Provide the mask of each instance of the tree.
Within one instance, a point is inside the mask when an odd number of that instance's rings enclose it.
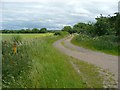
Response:
[[[102,14],[100,18],[96,18],[97,22],[95,24],[95,35],[101,36],[104,35],[108,34],[109,32],[108,33],[109,25],[108,18],[104,17],[103,18]]]
[[[118,14],[116,19],[115,24],[116,36],[120,35],[120,14]]]
[[[73,30],[78,33],[85,33],[86,28],[86,24],[84,23],[78,23],[73,26]]]
[[[93,23],[89,23],[87,24],[86,25],[85,34],[86,34],[93,37],[94,36],[96,35],[94,35],[95,29],[94,24]]]
[[[31,30],[29,29],[27,29],[23,32],[27,33],[31,33]]]
[[[39,29],[37,28],[33,28],[32,31],[32,33],[38,33],[39,31]]]
[[[39,32],[42,33],[47,33],[47,29],[45,28],[41,28]]]
[[[65,27],[61,30],[64,31],[71,33],[69,34],[75,33],[73,29],[72,30],[71,26],[63,26]]]

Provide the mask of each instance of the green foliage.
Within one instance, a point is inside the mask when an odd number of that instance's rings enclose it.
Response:
[[[100,17],[94,18],[96,19],[96,23],[90,23],[92,22],[88,23],[82,23],[80,22],[74,25],[73,27],[73,31],[79,33],[88,35],[93,37],[96,36],[111,35],[117,35],[117,37],[120,33],[119,34],[120,29],[119,31],[120,23],[120,19],[119,21],[120,17],[120,16],[117,12],[115,16],[110,16],[110,15],[106,17],[107,16],[102,16],[102,15],[101,13]]]
[[[116,13],[115,12],[115,16],[110,16],[110,15],[106,17],[101,14],[100,17],[94,18],[96,19],[96,23],[87,23],[89,24],[82,23],[78,23],[73,26],[73,30],[78,31],[76,32],[80,34],[80,35],[75,37],[72,41],[74,44],[82,46],[88,48],[95,50],[101,51],[107,53],[111,54],[118,55],[119,49],[120,49],[119,45],[120,37],[119,38],[120,32],[120,14]]]
[[[34,28],[31,30],[32,29],[27,29],[15,30],[1,30],[2,33],[47,33],[48,32],[46,28],[42,28],[39,30],[38,28]],[[49,32],[50,32],[50,31],[49,30]]]
[[[92,65],[87,64],[89,63],[77,62],[77,60],[71,57],[65,55],[56,50],[52,45],[54,41],[60,39],[60,37],[45,37],[47,38],[38,39],[34,39],[30,44],[31,50],[30,55],[33,60],[33,67],[31,72],[29,76],[32,80],[31,88],[32,87],[40,88],[40,87],[44,88],[48,87],[49,88],[64,88],[62,87],[69,88],[75,88],[94,87],[102,87],[102,82],[99,76],[99,73],[94,73],[92,72],[97,72],[97,69]],[[83,78],[87,78],[87,80],[85,82],[82,78],[82,76],[77,73],[74,69],[70,62],[70,61],[75,62],[82,70],[82,72],[80,73],[84,74]],[[93,78],[96,79],[93,83],[89,83],[89,85],[85,84],[90,80],[89,78]],[[85,73],[90,73],[89,76],[89,77],[86,76]],[[99,85],[96,84],[96,81],[99,80]],[[86,66],[86,70],[84,69]],[[35,52],[37,53],[34,53]],[[80,64],[77,64],[78,63]]]
[[[95,30],[94,34],[98,36],[107,35],[108,33],[109,25],[108,18],[101,16],[100,18],[96,18],[97,22],[95,24]]]
[[[39,31],[39,29],[35,28],[33,28],[32,31],[32,33],[38,33]]]
[[[119,34],[120,36],[120,14],[117,14],[116,22],[115,23],[115,27],[117,37]]]
[[[45,28],[41,28],[39,32],[42,33],[47,33],[47,29]]]
[[[2,60],[3,60],[3,84],[3,88],[90,88],[92,87],[101,88],[103,87],[101,77],[99,76],[98,69],[92,65],[88,64],[88,63],[77,60],[71,57],[67,56],[63,54],[57,50],[52,46],[53,42],[64,37],[65,36],[48,36],[40,38],[35,38],[32,36],[33,37],[32,39],[30,35],[30,38],[26,38],[22,45],[19,46],[17,52],[17,54],[13,54],[12,51],[12,45],[13,45],[11,41],[9,42],[3,42],[2,54],[3,56]],[[75,70],[71,64],[70,62],[74,63],[74,65],[76,65],[82,74],[79,75]],[[65,35],[69,34],[66,32],[65,32],[61,32]],[[85,81],[84,79],[85,77]]]
[[[66,26],[61,30],[64,31],[71,33],[69,34],[75,33],[73,29],[72,30],[71,26]]]
[[[68,35],[68,32],[64,31],[56,31],[55,30],[54,35],[58,35],[63,36]]]
[[[54,35],[61,35],[61,34],[60,30],[59,32],[55,32]]]
[[[12,34],[13,35],[9,34],[5,34],[7,35],[3,35],[2,46],[2,87],[5,88],[16,88],[21,87],[25,88],[26,87],[31,87],[29,86],[33,83],[29,80],[33,80],[27,76],[29,75],[27,74],[32,73],[29,71],[33,68],[31,67],[32,65],[32,59],[30,55],[31,51],[30,53],[31,48],[28,42],[30,42],[32,38],[33,39],[37,37],[38,39],[38,37],[40,38],[44,36],[48,36],[50,34],[41,34],[41,37],[40,34],[20,34],[16,35]],[[14,42],[21,42],[21,44],[18,43],[16,47],[17,51],[18,52],[14,54],[13,51]],[[21,37],[24,37],[24,40],[21,39]]]
[[[118,41],[118,37],[114,35],[107,35],[103,36],[91,37],[87,35],[81,34],[79,35],[74,38],[73,38],[71,42],[74,44],[81,46],[85,48],[89,48],[90,49],[104,52],[109,54],[118,55],[119,48]]]
[[[75,32],[80,33],[85,33],[86,28],[86,24],[84,23],[78,23],[73,26],[73,30],[75,30]]]
[[[24,44],[20,46],[17,46],[17,52],[15,55],[13,52],[13,42],[11,41],[3,41],[2,44],[2,86],[3,88],[16,87],[20,87],[20,82],[17,82],[17,80],[21,78],[24,75],[22,74],[27,74],[29,69],[30,69],[31,65],[31,61],[32,61],[30,57],[29,58],[28,50],[31,48],[29,47],[28,46]],[[24,82],[22,85],[24,86]]]

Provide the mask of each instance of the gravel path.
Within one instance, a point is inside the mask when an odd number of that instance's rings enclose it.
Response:
[[[115,80],[119,81],[118,80],[118,58],[117,56],[109,55],[104,53],[93,51],[80,47],[74,45],[70,42],[73,37],[74,36],[70,36],[68,37],[67,37],[63,39],[57,41],[53,44],[55,48],[59,49],[60,51],[68,55],[78,59],[81,60],[82,60],[95,65],[104,69],[108,70],[115,75]]]

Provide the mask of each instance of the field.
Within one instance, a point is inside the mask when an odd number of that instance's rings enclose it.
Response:
[[[13,34],[3,34],[2,37],[2,65],[2,87],[5,88],[92,88],[90,87],[98,88],[102,88],[103,86],[103,80],[102,76],[100,76],[99,72],[99,68],[96,67],[92,65],[82,61],[78,61],[78,60],[71,57],[65,55],[60,52],[52,46],[53,42],[64,37],[66,35],[62,36],[53,36],[55,35],[48,33],[50,34],[21,34],[17,35]],[[78,73],[71,64],[71,62],[75,65],[77,65],[81,73],[79,75]]]
[[[119,45],[118,42],[119,44],[118,37],[117,36],[111,35],[101,36],[93,37],[87,36],[89,35],[79,34],[81,35],[77,35],[77,36],[73,38],[71,42],[76,45],[81,46],[85,48],[91,49],[97,51],[103,52],[109,54],[116,55],[120,55],[119,51],[118,53],[119,49]]]
[[[29,40],[27,39],[40,38],[41,37],[53,35],[53,33],[48,33],[46,34],[2,34],[1,37],[2,35],[2,40],[12,40],[10,39],[14,36],[18,36],[22,37],[22,40],[27,40],[25,39]]]

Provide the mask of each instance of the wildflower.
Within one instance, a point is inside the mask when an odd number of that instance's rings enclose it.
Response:
[[[13,53],[16,54],[17,50],[17,45],[14,41],[13,48]]]

